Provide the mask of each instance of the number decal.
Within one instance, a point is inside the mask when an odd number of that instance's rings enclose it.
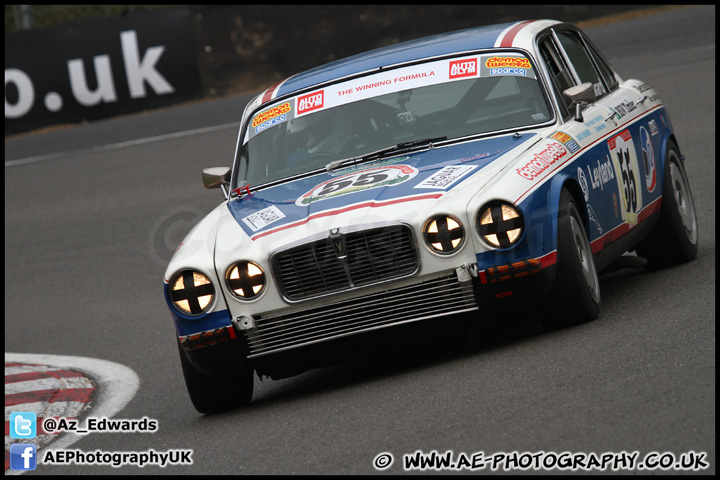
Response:
[[[317,186],[312,190],[301,196],[295,203],[301,206],[307,205],[313,202],[366,190],[372,188],[397,185],[403,183],[417,175],[418,171],[414,168],[407,165],[391,165],[389,166],[373,168],[345,175],[325,182]]]
[[[629,130],[625,130],[608,140],[608,146],[615,170],[618,185],[619,195],[622,200],[622,208],[620,208],[622,215],[623,221],[633,226],[637,225],[639,211],[642,209],[642,189],[638,187],[638,180],[644,177],[639,168],[638,159],[632,137]]]
[[[624,195],[627,201],[626,210],[629,213],[637,213],[637,197],[636,193],[637,189],[635,178],[630,162],[629,150],[624,150],[616,152],[622,173],[622,180],[624,191]]]

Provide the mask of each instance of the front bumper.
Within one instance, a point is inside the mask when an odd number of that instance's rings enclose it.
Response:
[[[376,332],[404,331],[398,327],[425,324],[442,317],[456,319],[472,317],[478,327],[484,318],[497,317],[509,312],[520,310],[533,311],[547,293],[554,279],[555,263],[528,261],[509,269],[503,266],[477,271],[476,266],[464,266],[396,287],[390,284],[385,289],[362,296],[304,309],[296,307],[251,317],[235,317],[229,326],[180,337],[185,353],[193,363],[202,363],[205,370],[212,368],[207,359],[216,357],[206,350],[225,350],[241,343],[242,357],[254,366],[260,375],[282,378],[324,364],[333,364],[341,356],[349,355],[347,348],[333,349],[334,345],[352,344],[354,348],[363,349],[356,341]],[[443,321],[434,323],[435,328],[445,329],[448,324]],[[217,368],[226,369],[224,360]],[[224,353],[221,358],[226,359],[233,358]]]

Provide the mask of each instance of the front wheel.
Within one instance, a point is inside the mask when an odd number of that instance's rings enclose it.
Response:
[[[666,156],[663,185],[663,193],[660,217],[654,229],[637,247],[637,254],[647,260],[646,268],[652,270],[690,261],[696,257],[698,246],[698,227],[696,213],[690,187],[684,167],[675,145],[669,144]]]
[[[541,319],[544,326],[551,330],[594,320],[599,314],[601,300],[599,280],[587,234],[584,227],[583,218],[574,199],[568,190],[563,189],[561,193],[558,217],[557,262],[557,273],[555,283],[550,293],[549,303],[542,313]]]
[[[243,367],[238,371],[232,373],[210,376],[198,370],[189,360],[179,340],[178,345],[183,373],[190,398],[197,411],[201,413],[215,413],[240,407],[247,404],[251,401],[253,386],[253,370],[248,367]]]

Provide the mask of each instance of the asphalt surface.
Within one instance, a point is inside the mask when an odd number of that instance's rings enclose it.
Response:
[[[283,381],[257,380],[254,402],[246,409],[210,416],[198,415],[187,396],[175,345],[174,330],[162,292],[162,275],[173,249],[192,225],[221,201],[220,192],[203,190],[199,173],[203,167],[229,165],[233,154],[236,129],[246,98],[235,97],[5,140],[5,352],[82,356],[110,361],[132,368],[140,378],[139,391],[118,416],[125,419],[155,418],[160,426],[156,433],[95,433],[78,440],[72,447],[82,450],[127,451],[193,449],[193,465],[168,467],[44,466],[29,474],[372,474],[377,454],[389,452],[395,460],[386,473],[403,473],[402,456],[417,451],[462,454],[509,452],[638,452],[641,458],[653,452],[704,453],[708,468],[698,473],[715,473],[715,6],[698,6],[590,27],[585,29],[623,77],[644,79],[659,91],[669,111],[686,163],[699,219],[700,247],[696,261],[657,273],[631,267],[602,277],[602,315],[593,323],[545,334],[519,319],[510,319],[475,348],[414,349],[386,364],[367,363],[317,370]],[[512,473],[547,473],[531,470]]]

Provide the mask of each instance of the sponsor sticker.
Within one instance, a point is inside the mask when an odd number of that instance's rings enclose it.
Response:
[[[464,59],[452,61],[449,64],[449,79],[453,79],[469,77],[473,77],[478,75],[478,58],[471,58],[469,59]]]
[[[261,124],[267,121],[280,116],[286,114],[291,111],[291,107],[289,102],[285,102],[287,103],[282,104],[260,113],[254,118],[252,123],[252,127],[257,127]]]
[[[568,150],[560,142],[550,142],[545,148],[533,154],[531,160],[523,166],[515,170],[522,177],[531,181],[540,176],[547,170],[568,154]]]
[[[526,58],[522,57],[503,57],[493,56],[486,61],[485,66],[488,68],[513,68],[530,69],[531,67],[530,61]]]
[[[297,103],[297,115],[300,115],[323,108],[324,106],[324,90],[317,91],[297,97],[296,101]]]
[[[283,122],[287,120],[287,114],[283,114],[279,116],[266,121],[259,125],[255,129],[255,133],[257,134],[275,125]]]
[[[323,182],[296,200],[297,205],[304,206],[314,202],[375,188],[395,186],[404,183],[417,175],[418,170],[408,165],[390,165],[388,166],[371,168],[358,172],[345,175]]]
[[[659,133],[657,125],[655,120],[653,119],[648,122],[648,126],[650,130],[651,135],[654,136],[658,134]]]
[[[574,153],[580,149],[579,145],[575,141],[571,136],[563,132],[556,132],[550,136],[550,137],[559,141],[565,145],[571,153]]]
[[[281,219],[285,217],[285,216],[277,207],[273,205],[248,216],[243,218],[242,221],[254,232]]]
[[[656,167],[653,148],[650,135],[644,127],[640,127],[640,140],[643,157],[643,164],[645,171],[645,181],[648,192],[652,192],[655,188],[656,184]]]
[[[444,167],[420,182],[413,188],[429,188],[446,189],[460,180],[477,167],[476,165],[450,165]]]

